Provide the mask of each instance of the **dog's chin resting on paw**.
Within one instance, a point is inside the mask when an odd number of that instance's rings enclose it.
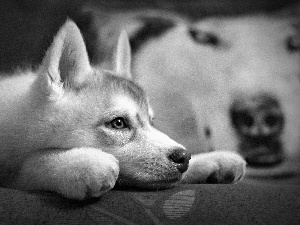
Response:
[[[119,186],[155,189],[168,188],[180,182],[182,178],[184,183],[203,183],[207,182],[218,183],[232,183],[238,181],[244,173],[245,163],[243,159],[232,153],[207,153],[197,156],[197,163],[193,157],[189,168],[190,155],[184,147],[153,127],[153,112],[144,91],[132,81],[130,72],[131,58],[129,42],[125,33],[121,33],[117,45],[115,57],[115,67],[113,71],[102,70],[91,66],[82,35],[74,22],[68,20],[61,28],[46,53],[42,63],[36,71],[18,71],[14,74],[4,76],[0,81],[0,186],[25,190],[43,190],[56,192],[67,198],[82,200],[86,198],[97,197],[114,187],[117,181]]]

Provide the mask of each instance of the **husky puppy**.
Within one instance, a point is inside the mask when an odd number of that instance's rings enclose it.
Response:
[[[99,33],[100,51],[105,51],[104,45],[108,49],[114,39],[112,35],[117,26],[127,27],[129,34],[133,53],[133,73],[139,83],[149,95],[154,109],[158,113],[156,120],[158,128],[174,139],[182,143],[194,154],[216,150],[227,150],[237,152],[245,158],[248,164],[248,176],[257,178],[284,177],[297,175],[300,171],[300,52],[299,14],[286,17],[275,15],[251,15],[236,17],[228,17],[208,18],[195,22],[176,14],[146,11],[146,12],[116,13],[104,23],[99,20],[95,22],[95,29],[100,29]]]
[[[181,180],[188,167],[190,155],[183,146],[174,141],[153,127],[153,113],[143,90],[130,80],[130,68],[131,58],[128,40],[123,32],[120,36],[115,57],[116,66],[113,72],[94,68],[90,64],[83,38],[77,26],[72,21],[68,20],[59,31],[47,52],[40,67],[37,71],[21,71],[9,76],[3,76],[0,81],[0,185],[5,187],[29,190],[44,190],[57,192],[68,198],[81,199],[98,196],[114,187],[116,183],[121,186],[144,188],[168,188],[173,186]],[[202,158],[201,171],[197,176],[201,181],[235,182],[243,176],[245,164],[242,158],[234,156],[222,159],[219,155],[208,154]]]

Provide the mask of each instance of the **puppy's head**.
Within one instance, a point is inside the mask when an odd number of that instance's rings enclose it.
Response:
[[[131,58],[128,39],[124,32],[120,36],[115,57],[116,65],[114,71],[106,71],[93,68],[90,64],[83,39],[77,26],[72,21],[67,21],[56,36],[52,45],[46,55],[40,68],[38,77],[32,88],[32,93],[34,112],[38,119],[35,127],[42,126],[48,133],[43,147],[68,149],[79,147],[92,147],[112,154],[119,160],[120,166],[119,185],[152,188],[165,188],[173,185],[180,180],[181,176],[187,169],[190,156],[181,144],[177,143],[153,127],[153,115],[146,96],[142,89],[130,80],[131,76],[130,70]]]

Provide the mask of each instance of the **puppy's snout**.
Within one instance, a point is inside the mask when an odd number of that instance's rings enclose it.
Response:
[[[246,99],[240,99],[234,102],[230,110],[230,114],[232,123],[238,134],[245,137],[254,138],[261,138],[272,137],[280,135],[283,129],[284,125],[284,116],[278,101],[274,98],[266,95],[262,95]]]
[[[176,163],[177,167],[177,168],[181,173],[185,172],[188,168],[190,157],[191,159],[191,154],[187,151],[184,149],[179,148],[174,150],[173,150],[168,157],[172,162]]]

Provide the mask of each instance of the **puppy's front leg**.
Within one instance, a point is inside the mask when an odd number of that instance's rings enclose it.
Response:
[[[192,156],[189,167],[187,171],[183,176],[182,183],[234,183],[241,179],[244,175],[246,167],[246,163],[244,159],[236,153],[224,151],[216,151],[218,152],[205,153]]]
[[[57,192],[68,198],[77,199],[79,200],[90,197],[97,197],[114,187],[117,178],[119,173],[119,165],[117,159],[112,155],[104,152],[99,149],[89,148],[76,148],[68,150],[56,150],[40,151],[36,152],[25,160],[22,166],[19,177],[13,185],[15,187],[27,190],[47,190]]]

